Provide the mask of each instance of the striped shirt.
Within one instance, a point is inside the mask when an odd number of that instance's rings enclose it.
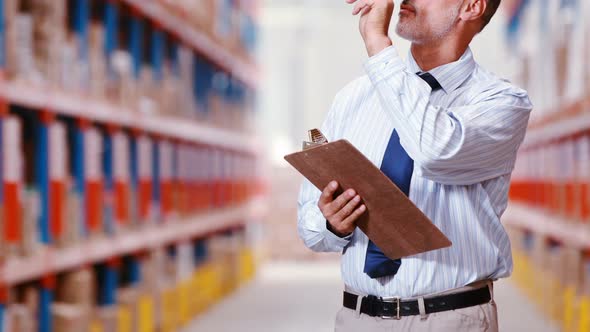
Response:
[[[363,272],[368,238],[358,227],[349,237],[340,238],[326,229],[326,221],[318,207],[318,202],[321,192],[305,179],[302,185],[298,200],[298,232],[306,246],[318,252],[342,252],[342,278],[348,288],[359,293],[386,296],[415,297],[462,287],[472,282],[489,278],[494,279],[510,276],[513,266],[509,239],[500,219],[507,205],[510,175],[514,167],[517,151],[524,138],[532,105],[525,92],[477,65],[469,48],[458,61],[429,70],[443,88],[435,91],[415,73],[422,71],[410,53],[406,61],[401,59],[395,48],[391,46],[367,60],[364,66],[366,75],[350,83],[336,95],[334,102],[321,128],[328,140],[347,139],[379,168],[393,128],[397,129],[401,144],[415,163],[410,188],[410,198],[453,243],[451,247],[403,258],[401,267],[395,276],[372,279]]]

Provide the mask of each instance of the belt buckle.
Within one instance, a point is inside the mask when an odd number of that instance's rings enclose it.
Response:
[[[391,303],[396,305],[395,311],[396,311],[395,315],[383,315],[379,316],[383,319],[386,319],[401,320],[401,314],[400,310],[401,304],[401,298],[399,297],[392,297],[384,298],[380,297],[381,302]]]

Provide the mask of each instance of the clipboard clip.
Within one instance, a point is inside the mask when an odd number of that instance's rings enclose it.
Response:
[[[320,130],[314,128],[308,131],[308,141],[304,141],[302,147],[303,150],[305,150],[322,145],[328,143],[328,141],[324,135],[322,134]]]

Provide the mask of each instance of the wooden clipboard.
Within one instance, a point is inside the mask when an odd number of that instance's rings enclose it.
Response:
[[[334,179],[340,184],[338,195],[351,187],[359,194],[367,208],[362,217],[357,221],[357,225],[384,253],[388,258],[396,259],[451,246],[451,242],[413,203],[389,178],[348,141],[343,139],[329,143],[317,144],[302,151],[287,155],[283,158],[288,162],[321,191]]]

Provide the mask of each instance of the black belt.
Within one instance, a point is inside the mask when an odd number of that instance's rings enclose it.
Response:
[[[404,316],[420,315],[419,304],[417,300],[402,301],[398,298],[383,298],[371,295],[362,297],[360,312],[373,317],[379,317],[387,319],[400,319]],[[427,314],[470,307],[490,302],[491,298],[489,286],[481,288],[453,294],[438,296],[430,298],[424,298],[425,313]],[[344,298],[343,303],[344,307],[355,310],[359,296],[344,291]]]

